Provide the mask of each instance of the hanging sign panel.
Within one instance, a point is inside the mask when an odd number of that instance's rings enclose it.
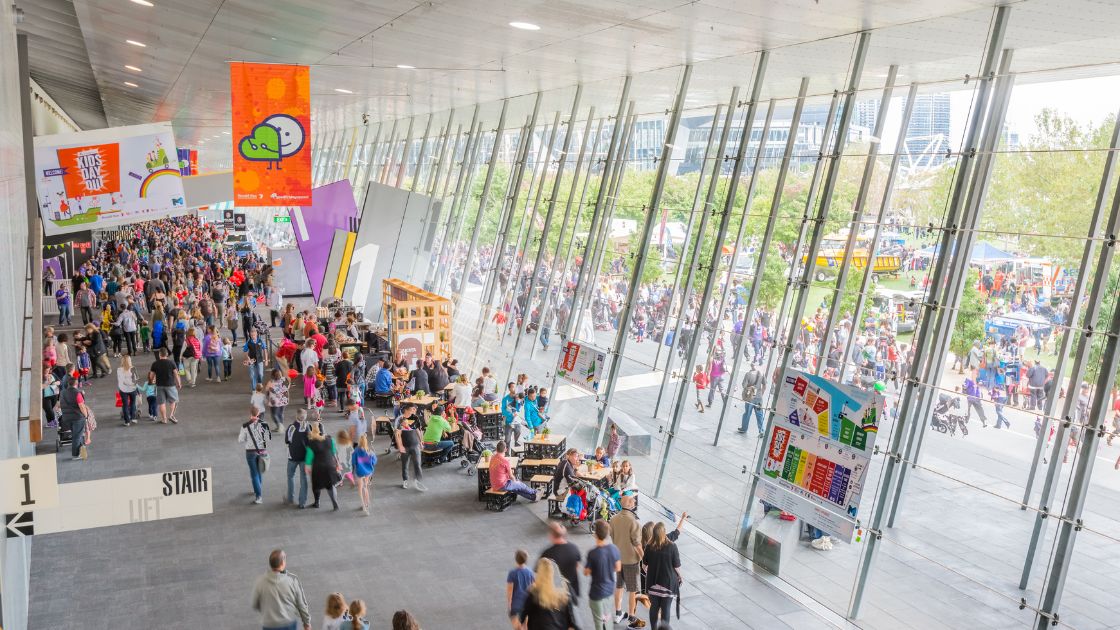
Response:
[[[309,68],[304,66],[277,64],[256,64],[235,62],[230,64],[231,80],[234,189],[234,204],[239,207],[312,205]]]
[[[597,392],[600,383],[605,362],[605,353],[593,347],[573,341],[567,341],[560,355],[557,370],[558,376],[591,393]]]
[[[766,448],[760,487],[760,499],[794,514],[831,535],[851,543],[855,528],[855,521],[879,424],[884,412],[885,400],[880,394],[834,383],[824,378],[790,369],[781,378],[774,419],[765,440]]]
[[[6,534],[8,538],[55,533],[213,513],[212,471],[209,467],[160,473],[61,484],[57,486],[57,505],[44,509],[24,509],[5,514]]]
[[[112,227],[185,213],[187,209],[172,126],[169,122],[38,137],[34,139],[36,186],[40,211],[46,236]]]

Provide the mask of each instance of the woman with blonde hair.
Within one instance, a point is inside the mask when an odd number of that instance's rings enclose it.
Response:
[[[136,399],[138,387],[135,378],[131,356],[125,353],[116,372],[118,386],[118,390],[121,402],[121,417],[124,427],[136,423]]]
[[[322,630],[344,630],[344,623],[350,620],[348,612],[348,608],[344,596],[340,593],[331,593],[327,598],[325,608],[324,618],[322,626]]]
[[[519,618],[527,630],[567,630],[571,628],[580,629],[575,616],[568,586],[559,573],[557,566],[553,561],[547,558],[540,558],[535,566],[535,580],[529,589],[527,598]]]
[[[361,509],[365,516],[369,516],[370,501],[369,484],[377,462],[377,458],[370,447],[367,434],[359,435],[358,441],[351,455],[351,466],[353,474],[357,481],[361,504]]]

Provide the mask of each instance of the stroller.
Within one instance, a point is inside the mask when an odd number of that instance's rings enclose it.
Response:
[[[960,408],[960,397],[946,393],[939,393],[937,403],[932,412],[931,425],[932,429],[955,436],[959,427],[962,437],[968,436],[967,421],[966,416],[950,413],[951,410]]]
[[[496,444],[483,441],[483,433],[473,422],[469,413],[461,413],[459,423],[463,431],[463,438],[459,450],[463,457],[460,461],[461,468],[466,469],[468,476],[473,476],[482,453],[487,450],[494,452]]]
[[[570,518],[572,528],[578,527],[581,523],[586,525],[589,533],[594,533],[594,522],[600,519],[608,520],[621,509],[618,500],[605,491],[590,483],[577,479],[572,482],[568,489],[568,495],[561,507],[561,512]]]

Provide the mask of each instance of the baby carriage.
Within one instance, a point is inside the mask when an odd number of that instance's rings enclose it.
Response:
[[[482,453],[487,450],[494,452],[496,448],[496,444],[489,442],[484,442],[482,431],[470,421],[468,414],[462,414],[459,421],[463,434],[462,443],[460,449],[463,457],[460,461],[461,467],[466,469],[468,476],[473,476]]]
[[[568,489],[568,494],[561,508],[562,513],[570,518],[572,528],[578,527],[581,523],[586,525],[589,533],[594,533],[594,522],[600,519],[608,520],[622,508],[617,500],[605,491],[590,483],[577,479],[572,482]]]

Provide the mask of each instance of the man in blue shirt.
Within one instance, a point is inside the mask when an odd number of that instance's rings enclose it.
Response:
[[[589,593],[589,601],[595,630],[608,630],[613,628],[612,606],[616,577],[622,570],[621,555],[619,549],[608,541],[611,526],[604,520],[597,520],[594,526],[596,542],[595,548],[588,552],[584,573],[591,578]]]
[[[384,395],[390,394],[392,389],[392,372],[385,367],[384,360],[380,360],[378,370],[375,377],[374,388],[374,393]]]

